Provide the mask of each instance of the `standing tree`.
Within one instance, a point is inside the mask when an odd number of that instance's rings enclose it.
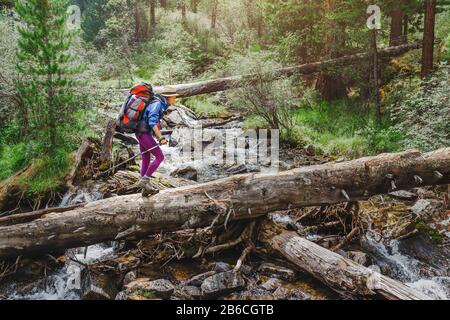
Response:
[[[213,0],[212,4],[211,21],[211,30],[215,31],[216,27],[217,18],[218,10],[219,0]]]
[[[424,29],[423,37],[422,56],[422,64],[421,73],[422,77],[426,77],[432,73],[433,67],[434,37],[436,6],[436,0],[425,0],[425,6]]]
[[[150,0],[150,13],[151,27],[154,31],[156,27],[156,12],[155,14],[156,8],[156,0]]]
[[[193,13],[197,13],[198,9],[198,6],[199,0],[191,0],[191,10]]]
[[[402,7],[402,3],[401,1],[397,1],[393,6],[391,13],[391,20],[390,37],[390,41],[389,39],[390,46],[394,46],[399,45],[405,42],[403,28],[405,15]]]
[[[62,135],[63,128],[69,126],[74,119],[73,112],[76,107],[73,91],[73,82],[69,77],[77,70],[69,65],[71,58],[68,52],[72,42],[72,32],[67,29],[66,22],[66,11],[68,4],[66,0],[19,0],[16,4],[16,10],[24,25],[18,28],[21,37],[18,42],[17,62],[17,70],[26,78],[17,85],[18,94],[28,109],[27,115],[30,125],[31,137],[44,143],[44,152],[50,152],[56,149]]]
[[[180,5],[182,18],[183,24],[186,20],[186,4],[185,0],[180,0],[179,5]]]

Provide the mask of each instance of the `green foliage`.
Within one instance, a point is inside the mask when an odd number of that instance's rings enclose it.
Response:
[[[105,16],[107,13],[105,7],[108,0],[91,0],[87,3],[81,23],[81,27],[83,31],[82,35],[85,41],[91,42],[95,42],[97,36],[101,29],[105,28]]]
[[[0,181],[8,178],[18,171],[26,167],[27,165],[32,164],[32,170],[18,182],[22,185],[23,190],[30,194],[39,194],[57,190],[64,182],[64,176],[70,168],[70,146],[61,146],[54,150],[49,154],[36,158],[36,152],[42,147],[37,143],[20,143],[6,146],[0,152]]]
[[[66,28],[66,10],[68,4],[66,0],[33,0],[25,1],[21,0],[16,3],[16,10],[24,24],[18,28],[21,37],[18,42],[17,62],[17,69],[24,78],[16,86],[20,102],[20,111],[18,115],[24,133],[43,144],[42,153],[54,150],[62,143],[60,128],[74,121],[73,114],[77,107],[73,90],[74,83],[70,77],[78,70],[70,65],[71,56],[68,52],[72,43],[72,33]]]
[[[252,74],[256,75],[250,79],[247,84],[239,88],[227,91],[226,95],[229,101],[228,104],[231,109],[234,109],[241,113],[256,115],[262,118],[271,129],[280,129],[288,135],[292,132],[293,121],[290,113],[292,109],[296,107],[297,102],[296,87],[294,86],[292,78],[279,78],[275,81],[268,81],[272,76],[273,70],[279,66],[273,59],[273,56],[267,52],[255,52],[244,56],[240,55],[234,55],[230,60],[228,67],[231,74]]]
[[[372,118],[369,110],[360,110],[360,105],[358,101],[346,100],[330,103],[320,100],[312,103],[312,105],[298,109],[295,114],[296,118],[296,125],[297,129],[304,134],[304,140],[317,146],[324,151],[333,154],[346,155],[352,157],[356,157],[368,154],[375,154],[381,152],[395,151],[398,147],[400,137],[399,133],[390,129],[386,123],[380,127],[376,126]]]
[[[216,97],[207,97],[203,96],[197,97],[194,96],[187,99],[183,102],[186,106],[193,110],[197,115],[202,116],[217,116],[226,113],[226,108],[217,101]]]
[[[400,78],[390,84],[386,94],[385,103],[397,130],[403,131],[405,135],[402,144],[402,148],[418,148],[422,150],[427,151],[450,146],[450,91],[448,90],[450,82],[450,67],[444,64],[440,68],[430,79],[422,80],[418,77],[405,80]]]
[[[15,27],[15,23],[12,17],[13,11],[0,11],[0,49],[1,55],[0,78],[0,128],[5,126],[10,121],[14,118],[17,102],[15,97],[16,95],[15,84],[18,78],[17,74],[15,70],[16,58],[15,54],[17,47],[17,43],[19,36]]]
[[[12,175],[16,172],[23,168],[29,163],[32,158],[33,154],[29,144],[24,143],[20,143],[20,144],[4,146],[0,152],[0,181],[4,180]]]
[[[50,154],[33,160],[35,167],[31,176],[21,182],[25,187],[29,194],[40,194],[58,190],[64,183],[64,177],[70,169],[70,160],[68,151],[64,147],[59,147]]]
[[[138,295],[142,296],[149,299],[153,299],[157,298],[154,292],[155,291],[150,290],[142,289],[138,291]]]
[[[443,236],[436,230],[429,226],[426,222],[422,221],[419,221],[416,225],[417,230],[423,234],[429,236],[430,238],[434,243],[439,245],[443,243]]]

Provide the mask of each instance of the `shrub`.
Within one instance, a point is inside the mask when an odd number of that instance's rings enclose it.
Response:
[[[395,128],[404,133],[402,144],[402,148],[418,148],[425,151],[450,146],[450,92],[448,88],[450,81],[450,69],[448,65],[442,64],[439,69],[431,78],[424,80],[419,79],[418,77],[407,80],[399,80],[391,84],[386,99],[387,108],[390,113],[392,121],[395,125]]]
[[[291,112],[298,104],[298,100],[295,87],[291,78],[280,78],[275,81],[266,81],[272,76],[271,72],[279,66],[274,60],[270,53],[262,52],[254,52],[244,56],[236,55],[231,59],[228,67],[232,74],[253,74],[255,76],[248,80],[244,86],[227,92],[228,105],[239,112],[258,116],[263,119],[270,128],[275,129],[280,129],[287,136],[291,134],[294,123]]]

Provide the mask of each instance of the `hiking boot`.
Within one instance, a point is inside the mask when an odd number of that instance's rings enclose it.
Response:
[[[151,196],[156,194],[159,193],[159,189],[158,189],[154,187],[150,184],[150,178],[148,177],[145,177],[141,178],[138,184],[138,185],[142,190],[142,196],[145,197]]]

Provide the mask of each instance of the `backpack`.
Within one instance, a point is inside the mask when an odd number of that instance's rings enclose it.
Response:
[[[153,89],[151,85],[143,82],[138,84],[131,88],[129,93],[126,99],[122,105],[119,113],[116,119],[116,130],[120,132],[130,133],[134,133],[137,131],[139,124],[142,119],[145,110],[148,105],[155,99],[155,95]]]

